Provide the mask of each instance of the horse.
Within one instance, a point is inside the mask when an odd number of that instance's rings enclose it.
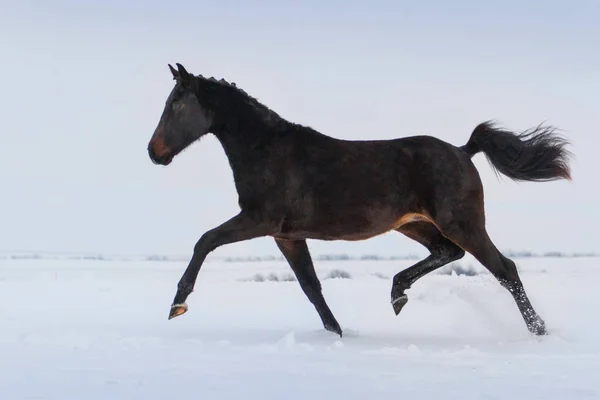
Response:
[[[507,289],[514,299],[528,330],[535,335],[548,335],[545,322],[534,309],[527,295],[514,262],[498,250],[486,231],[483,185],[471,157],[483,152],[494,171],[516,181],[542,182],[560,179],[571,180],[569,141],[556,133],[556,128],[542,125],[517,133],[501,128],[495,121],[485,121],[475,127],[465,145],[455,146],[433,136],[423,135],[381,140],[346,140],[330,137],[309,127],[288,121],[232,83],[189,73],[181,64],[176,63],[177,69],[167,64],[175,82],[147,148],[149,157],[154,164],[166,166],[184,149],[207,133],[212,133],[222,145],[232,171],[240,210],[228,220],[204,233],[194,246],[190,261],[179,282],[169,313],[169,320],[188,311],[186,300],[192,291],[206,256],[220,246],[261,237],[272,237],[295,275],[303,292],[316,310],[326,330],[342,336],[342,329],[325,300],[307,244],[307,239],[327,241],[352,241],[365,240],[390,231],[396,231],[419,243],[429,251],[429,256],[395,275],[391,283],[391,305],[397,316],[409,299],[404,292],[423,276],[470,253]]]

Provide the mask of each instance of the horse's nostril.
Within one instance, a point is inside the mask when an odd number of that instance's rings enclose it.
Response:
[[[150,159],[155,163],[157,162],[156,157],[156,156],[152,147],[153,146],[149,146],[148,151]]]

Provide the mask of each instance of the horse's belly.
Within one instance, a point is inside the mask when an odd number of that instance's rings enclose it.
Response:
[[[428,220],[426,216],[420,213],[412,212],[395,212],[387,211],[372,211],[365,213],[350,213],[346,215],[334,212],[324,215],[319,218],[314,217],[309,220],[286,221],[283,225],[279,236],[282,238],[293,239],[342,240],[354,241],[363,240],[382,234],[411,222]]]

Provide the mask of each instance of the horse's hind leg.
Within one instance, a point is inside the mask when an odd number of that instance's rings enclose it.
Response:
[[[342,331],[340,326],[333,315],[323,296],[320,282],[316,274],[312,260],[305,240],[289,241],[276,239],[276,244],[288,262],[296,277],[303,291],[315,308],[319,315],[325,328],[330,331],[338,334],[342,337]]]
[[[460,219],[462,223],[458,223],[459,219],[454,220],[453,224],[440,226],[441,231],[453,241],[470,253],[497,278],[501,285],[507,289],[514,299],[530,332],[539,335],[547,334],[545,323],[532,306],[518,274],[515,263],[500,253],[489,237],[480,218],[477,215]]]
[[[408,299],[404,291],[410,288],[413,283],[425,275],[451,262],[462,258],[465,254],[464,250],[443,236],[440,232],[433,224],[423,221],[407,223],[396,230],[425,246],[431,253],[427,258],[400,272],[394,276],[391,293],[391,300],[394,311],[397,316]]]

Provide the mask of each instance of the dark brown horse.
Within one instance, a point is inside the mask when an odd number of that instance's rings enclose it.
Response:
[[[514,298],[529,330],[536,335],[546,334],[545,324],[530,303],[513,262],[500,253],[486,232],[482,183],[471,158],[482,151],[496,170],[514,180],[527,181],[545,181],[570,177],[566,140],[556,135],[553,129],[541,126],[518,135],[498,128],[488,122],[477,125],[465,146],[457,147],[431,136],[417,136],[386,140],[350,141],[329,137],[310,128],[287,121],[231,83],[191,75],[179,63],[176,68],[169,67],[176,83],[168,98],[162,115],[148,146],[149,156],[154,163],[167,166],[179,152],[207,133],[212,132],[223,146],[233,172],[241,211],[223,224],[203,234],[195,246],[192,258],[180,281],[169,315],[169,319],[187,312],[186,298],[193,290],[197,276],[208,253],[222,245],[267,236],[273,238],[294,272],[302,289],[317,311],[326,329],[341,335],[342,330],[325,301],[305,239],[336,240],[362,240],[395,230],[425,246],[431,253],[428,257],[394,276],[391,291],[391,302],[396,315],[407,302],[405,291],[418,279],[469,252],[496,277]]]

